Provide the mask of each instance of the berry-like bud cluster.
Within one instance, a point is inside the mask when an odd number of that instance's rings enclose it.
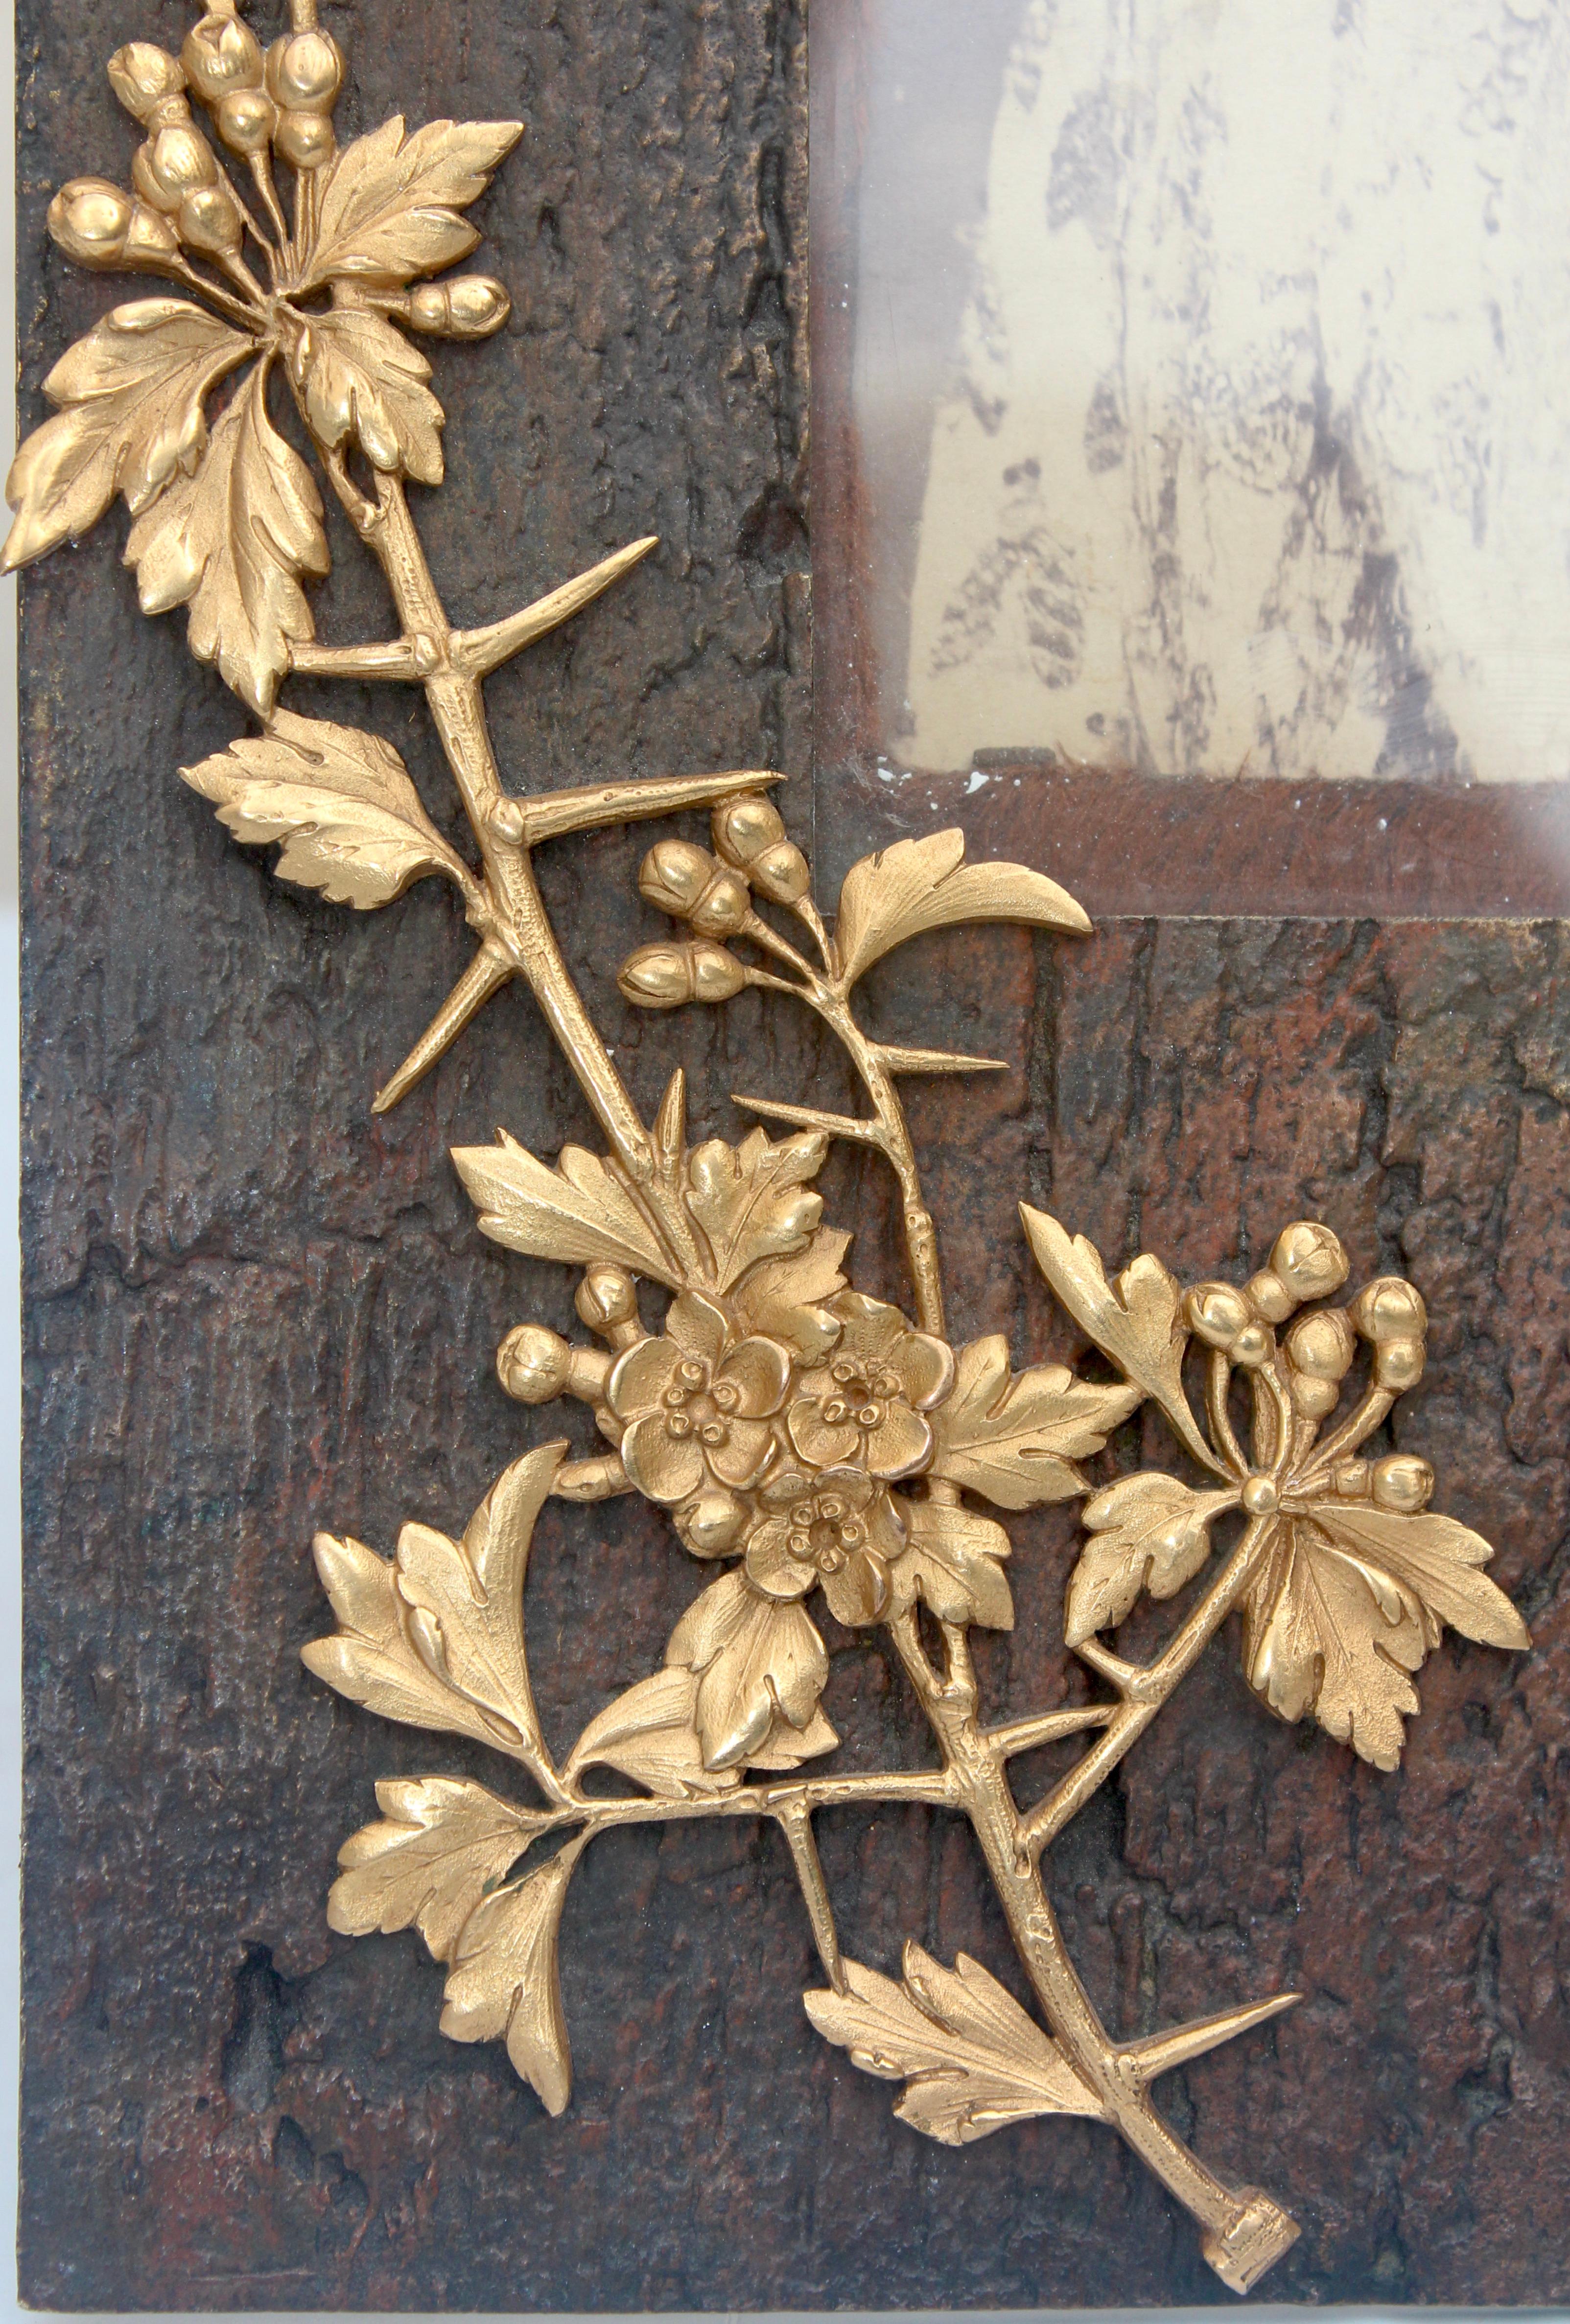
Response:
[[[150,133],[133,161],[133,180],[142,205],[169,219],[180,244],[208,255],[231,256],[239,250],[243,235],[242,217],[231,191],[223,181],[210,144],[192,122],[182,63],[155,44],[136,41],[117,51],[107,67],[111,83],[123,106]],[[100,258],[88,263],[118,263]],[[142,263],[155,263],[144,255]]]
[[[1242,1368],[1256,1369],[1274,1359],[1276,1327],[1288,1321],[1303,1304],[1327,1296],[1345,1281],[1349,1268],[1345,1251],[1333,1231],[1316,1222],[1302,1222],[1288,1226],[1279,1236],[1265,1268],[1252,1277],[1242,1292],[1220,1282],[1197,1286],[1186,1296],[1185,1314],[1195,1334]],[[1322,1408],[1327,1412],[1336,1400],[1333,1394]],[[1328,1380],[1331,1374],[1309,1375],[1305,1376]]]
[[[671,1008],[694,1000],[716,1003],[733,998],[748,982],[745,968],[716,939],[743,933],[753,914],[753,891],[771,901],[795,907],[808,895],[811,878],[805,855],[785,835],[782,821],[770,800],[750,793],[724,802],[715,808],[711,824],[716,853],[683,840],[662,840],[648,852],[640,871],[639,890],[647,900],[695,929],[702,942],[643,946],[624,963],[617,982],[624,996],[640,1007]]]
[[[490,335],[503,326],[511,311],[511,301],[503,285],[493,276],[472,275],[416,286],[392,309],[414,330],[425,335],[475,340]]]
[[[267,53],[264,76],[266,91],[279,115],[272,137],[274,149],[291,168],[305,172],[319,170],[333,158],[337,146],[331,117],[343,77],[343,56],[330,35],[319,30],[296,32],[275,42]]]
[[[106,180],[92,178],[71,180],[56,194],[46,215],[50,235],[71,260],[91,268],[138,269],[163,267],[179,254],[179,236],[173,225],[159,212]]]

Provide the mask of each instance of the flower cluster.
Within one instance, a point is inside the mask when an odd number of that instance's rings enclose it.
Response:
[[[720,1300],[688,1290],[673,1299],[659,1336],[641,1333],[631,1278],[595,1268],[579,1292],[579,1313],[618,1348],[613,1361],[574,1348],[540,1326],[521,1325],[503,1342],[497,1363],[503,1387],[522,1402],[574,1393],[595,1404],[601,1428],[617,1443],[626,1482],[653,1503],[670,1508],[679,1536],[694,1554],[707,1559],[743,1554],[748,1582],[773,1600],[796,1600],[819,1584],[836,1618],[853,1627],[877,1621],[890,1605],[890,1571],[907,1548],[907,1523],[889,1487],[927,1470],[935,1446],[929,1416],[952,1389],[956,1359],[944,1342],[914,1328],[896,1308],[848,1290],[819,1309],[821,1346],[809,1360],[784,1339],[750,1330]]]

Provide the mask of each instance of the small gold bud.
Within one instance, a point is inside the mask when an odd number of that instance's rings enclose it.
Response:
[[[1321,1422],[1333,1412],[1340,1399],[1340,1385],[1336,1381],[1309,1377],[1293,1370],[1288,1375],[1288,1393],[1295,1411],[1306,1418]]]
[[[170,215],[177,214],[187,195],[215,185],[217,174],[217,161],[207,140],[199,130],[187,124],[163,128],[137,152],[133,163],[133,177],[137,189],[152,206]]]
[[[1235,1334],[1228,1351],[1233,1363],[1246,1369],[1256,1370],[1270,1362],[1275,1353],[1275,1338],[1270,1327],[1251,1320]]]
[[[606,1338],[631,1325],[637,1328],[638,1314],[635,1286],[631,1276],[623,1268],[598,1263],[587,1269],[575,1294],[575,1307],[582,1322]]]
[[[743,927],[752,909],[751,893],[746,879],[737,872],[727,868],[717,871],[688,914],[690,924],[703,935],[721,937],[735,934]]]
[[[735,1545],[745,1519],[745,1508],[738,1499],[725,1489],[714,1489],[702,1492],[676,1511],[675,1521],[679,1536],[694,1554],[706,1558],[723,1555]]]
[[[173,226],[161,212],[138,200],[134,202],[121,263],[127,267],[162,267],[179,252],[179,236]]]
[[[624,963],[617,981],[623,996],[636,1005],[648,1008],[672,1008],[694,1000],[711,1004],[732,999],[744,988],[746,978],[743,964],[721,946],[702,941],[678,945],[655,945],[639,948]]]
[[[747,870],[761,853],[785,839],[785,827],[777,808],[764,795],[749,794],[718,804],[713,811],[711,825],[715,847],[722,858],[737,869]]]
[[[248,26],[234,14],[210,14],[203,17],[187,35],[180,54],[186,81],[208,105],[216,105],[232,92],[261,89],[264,69],[262,49]]]
[[[216,118],[220,135],[231,151],[248,156],[262,152],[270,143],[278,119],[275,106],[262,89],[240,89],[224,97],[217,106]]]
[[[1262,1270],[1252,1277],[1245,1286],[1244,1296],[1261,1320],[1274,1326],[1285,1322],[1294,1313],[1298,1302],[1279,1277],[1268,1270]]]
[[[668,840],[658,843],[644,857],[638,881],[640,891],[649,902],[679,918],[686,918],[706,889],[717,867],[706,851],[684,841]]]
[[[511,302],[504,286],[494,277],[472,274],[444,282],[419,284],[409,292],[406,320],[416,332],[460,339],[477,339],[490,335],[503,326],[511,311]]]
[[[1249,1516],[1258,1517],[1274,1515],[1279,1507],[1279,1491],[1273,1479],[1262,1472],[1249,1476],[1242,1487],[1240,1497],[1242,1508]]]
[[[1298,1304],[1330,1296],[1344,1283],[1350,1266],[1341,1241],[1332,1231],[1319,1222],[1301,1222],[1287,1226],[1277,1239],[1269,1263],[1269,1271],[1275,1274]]]
[[[1399,1394],[1415,1386],[1422,1378],[1425,1367],[1425,1349],[1421,1339],[1386,1341],[1376,1347],[1373,1375],[1375,1385]]]
[[[238,208],[227,187],[220,183],[199,189],[182,200],[178,215],[180,238],[191,249],[214,254],[232,254],[239,250],[243,238],[243,226]]]
[[[787,839],[762,851],[748,868],[748,875],[757,890],[773,902],[793,905],[808,892],[811,881],[809,866],[801,850]]]
[[[309,172],[320,169],[331,161],[336,152],[336,139],[331,122],[323,115],[289,110],[280,115],[274,133],[274,146],[281,158],[298,172]]]
[[[1254,1321],[1248,1302],[1233,1286],[1222,1283],[1205,1283],[1196,1286],[1186,1294],[1183,1304],[1185,1315],[1192,1330],[1199,1338],[1214,1348],[1229,1351],[1237,1338]]]
[[[1371,1496],[1376,1506],[1391,1510],[1410,1513],[1420,1512],[1427,1505],[1434,1489],[1435,1473],[1429,1462],[1418,1456],[1396,1454],[1383,1458],[1374,1464],[1371,1474]]]
[[[329,35],[318,30],[293,33],[276,41],[267,53],[265,76],[268,91],[282,110],[320,115],[330,111],[343,79],[342,52]]]
[[[132,197],[105,180],[81,179],[70,181],[55,195],[47,213],[47,225],[51,236],[71,260],[89,267],[109,267],[120,263],[134,209]],[[170,237],[171,252],[176,246],[172,233]]]
[[[511,1397],[528,1404],[542,1403],[560,1395],[568,1386],[574,1351],[561,1336],[540,1325],[522,1324],[509,1333],[497,1351],[496,1367],[501,1384]]]
[[[158,107],[171,98],[182,95],[186,83],[180,61],[154,43],[137,41],[122,47],[110,58],[106,70],[115,95],[125,108],[139,122],[146,124]]]
[[[1404,1277],[1379,1277],[1365,1286],[1353,1304],[1352,1314],[1361,1333],[1378,1346],[1394,1341],[1421,1340],[1427,1332],[1427,1309],[1419,1293]]]
[[[1366,1499],[1370,1496],[1371,1473],[1371,1464],[1363,1458],[1353,1458],[1339,1463],[1333,1473],[1333,1489],[1337,1497],[1345,1499]]]
[[[1340,1383],[1350,1367],[1356,1350],[1356,1337],[1344,1311],[1327,1309],[1300,1318],[1287,1337],[1286,1347],[1290,1362],[1299,1373],[1324,1382]]]

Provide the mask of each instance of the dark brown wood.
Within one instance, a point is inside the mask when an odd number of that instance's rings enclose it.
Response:
[[[296,1651],[326,1624],[307,1544],[323,1523],[389,1548],[404,1517],[460,1523],[503,1463],[548,1429],[495,1386],[494,1346],[521,1316],[568,1323],[567,1282],[481,1242],[445,1151],[506,1122],[545,1150],[589,1124],[526,1001],[508,995],[398,1112],[373,1121],[368,1101],[463,964],[466,935],[433,889],[362,918],[280,887],[172,772],[242,729],[243,714],[187,657],[179,624],[136,614],[118,515],[23,587],[27,1825],[22,2292],[42,2307],[539,2309],[1197,2303],[1214,2293],[1188,2223],[1098,2129],[1039,2124],[950,2154],[894,2121],[888,2091],[811,2034],[799,1997],[817,1972],[784,1847],[732,1827],[622,1833],[588,1853],[569,1897],[562,1957],[577,2089],[552,2124],[494,2048],[458,2049],[437,2034],[440,1975],[413,1938],[337,1940],[321,1912],[335,1852],[386,1773],[482,1770],[483,1755],[370,1720],[306,1677]],[[1570,964],[1564,929],[1274,920],[1115,920],[1075,945],[997,929],[930,939],[873,973],[880,1022],[1013,1061],[1007,1076],[915,1091],[959,1333],[1007,1329],[1020,1354],[1071,1347],[1027,1262],[1013,1203],[1045,1203],[1117,1259],[1143,1244],[1185,1273],[1248,1270],[1285,1219],[1328,1218],[1365,1268],[1408,1268],[1435,1310],[1430,1370],[1399,1438],[1441,1465],[1448,1507],[1488,1533],[1539,1642],[1528,1660],[1448,1644],[1429,1665],[1405,1774],[1381,1778],[1319,1736],[1273,1724],[1220,1646],[1054,1856],[1052,1887],[1097,2003],[1130,2034],[1292,1981],[1308,1998],[1280,2028],[1199,2062],[1170,2086],[1173,2114],[1207,2159],[1291,2200],[1306,2235],[1267,2288],[1292,2300],[1549,2302],[1570,2296],[1570,1951],[1565,1908],[1570,1733]],[[484,622],[648,529],[666,541],[649,568],[490,686],[504,765],[519,786],[754,762],[806,772],[802,21],[780,0],[356,14],[350,120],[522,110],[530,130],[483,215],[517,313],[500,342],[441,355],[451,482],[415,503],[454,612]],[[123,288],[69,275],[41,234],[52,184],[130,154],[99,61],[132,31],[177,45],[189,15],[164,0],[27,4],[20,20],[23,420],[48,364]],[[725,1018],[640,1019],[615,997],[616,964],[657,923],[633,895],[639,835],[553,845],[540,869],[576,965],[645,1108],[680,1060],[702,1124],[734,1137],[735,1059],[762,1036],[788,1093],[846,1103],[836,1057],[754,995]],[[698,1578],[661,1519],[621,1502],[548,1511],[529,1580],[541,1712],[556,1738],[651,1666]],[[821,1853],[849,1945],[886,1969],[907,1935],[1011,1974],[1006,1937],[962,1829],[924,1812],[826,1819]],[[1017,1632],[984,1644],[982,1678],[997,1706],[1065,1694],[1058,1610],[1076,1529],[1061,1510],[1016,1525]],[[851,1766],[926,1751],[902,1680],[877,1644],[834,1631],[829,1702]],[[858,1280],[899,1292],[886,1188],[836,1155],[828,1214],[857,1231]],[[821,785],[817,815],[833,853],[943,819],[929,805]],[[431,801],[446,796],[412,697],[311,694],[397,741]],[[387,608],[345,534],[319,623],[328,641],[381,634]],[[981,790],[961,810],[978,839],[1063,869],[1052,830]]]

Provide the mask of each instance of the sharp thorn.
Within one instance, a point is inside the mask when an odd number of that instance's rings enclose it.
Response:
[[[372,1111],[378,1116],[391,1110],[439,1059],[484,1003],[503,984],[518,973],[507,959],[486,945],[479,950],[407,1057],[374,1099]]]
[[[455,661],[470,676],[484,676],[542,635],[564,622],[609,587],[658,546],[658,536],[648,536],[633,542],[544,596],[498,622],[453,636],[450,649]]]
[[[897,1074],[955,1074],[974,1071],[1008,1071],[1007,1061],[900,1046],[876,1044],[876,1054],[888,1071]]]
[[[881,1148],[883,1141],[882,1129],[874,1120],[841,1115],[798,1105],[732,1092],[732,1102],[768,1119],[777,1119],[802,1127],[820,1129],[829,1135]]]
[[[1198,2020],[1122,2047],[1121,2056],[1134,2067],[1142,2080],[1150,2080],[1262,2024],[1297,2005],[1304,1997],[1296,1993],[1288,1993]]]
[[[525,844],[531,847],[571,832],[675,813],[743,791],[755,790],[785,779],[778,771],[739,770],[706,776],[633,779],[518,798],[525,822]]]

